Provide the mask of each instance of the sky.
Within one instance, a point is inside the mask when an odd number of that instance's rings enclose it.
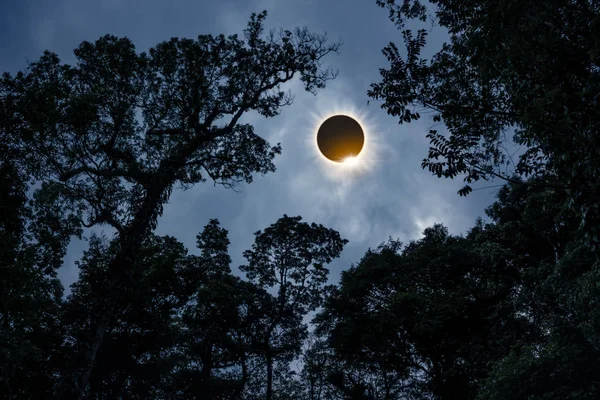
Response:
[[[266,28],[290,28],[307,26],[313,32],[326,33],[331,41],[343,40],[340,55],[332,54],[324,60],[326,65],[338,70],[339,75],[315,96],[304,91],[299,81],[293,81],[282,88],[291,90],[295,97],[293,104],[284,108],[278,117],[267,119],[254,114],[245,116],[242,122],[253,123],[256,132],[274,144],[280,142],[284,151],[275,160],[277,171],[264,176],[256,175],[252,184],[239,186],[235,191],[206,182],[186,191],[174,191],[157,228],[157,234],[174,236],[195,253],[196,236],[211,218],[217,218],[229,232],[234,273],[244,260],[240,254],[252,245],[254,232],[266,228],[284,214],[291,216],[301,215],[306,222],[315,222],[336,230],[349,241],[340,257],[329,266],[331,283],[338,283],[340,272],[357,262],[369,247],[374,248],[390,237],[406,242],[420,237],[423,229],[436,223],[443,223],[453,235],[465,233],[493,200],[496,188],[477,190],[465,198],[456,193],[462,186],[462,180],[440,179],[421,169],[421,160],[426,156],[429,145],[425,135],[434,123],[427,118],[401,125],[372,101],[367,106],[369,84],[380,81],[379,69],[389,66],[380,50],[392,40],[402,47],[400,31],[388,19],[387,10],[378,7],[374,1],[314,0],[194,0],[4,0],[0,6],[0,70],[15,73],[37,58],[47,49],[57,53],[63,62],[71,63],[74,59],[72,50],[84,40],[93,41],[106,34],[129,37],[140,52],[172,37],[194,38],[201,34],[241,34],[252,12],[268,11]],[[317,151],[315,137],[319,122],[336,113],[351,115],[359,121],[365,130],[365,147],[358,164],[352,169],[342,168],[326,161]],[[76,263],[87,246],[85,241],[73,240],[58,275],[66,287],[78,278]],[[432,31],[426,51],[431,53],[447,39],[444,32]],[[98,232],[112,233],[108,228],[100,228]]]

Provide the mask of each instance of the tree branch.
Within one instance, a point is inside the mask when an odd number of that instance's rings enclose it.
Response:
[[[98,177],[109,178],[119,178],[117,177],[129,178],[135,182],[143,184],[147,182],[148,180],[144,173],[140,171],[134,173],[130,170],[118,169],[103,170],[97,169],[92,168],[88,166],[82,166],[60,174],[59,179],[62,182],[66,182],[70,179],[82,173],[88,173],[94,175]]]

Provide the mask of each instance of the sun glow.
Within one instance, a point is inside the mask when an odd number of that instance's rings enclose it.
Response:
[[[344,165],[349,166],[354,166],[359,165],[359,162],[358,157],[350,156],[351,157],[346,157],[342,162]]]
[[[343,178],[349,175],[362,174],[368,172],[377,165],[377,154],[380,153],[376,135],[376,125],[364,109],[360,111],[354,107],[346,104],[344,105],[336,105],[320,112],[314,112],[311,114],[313,122],[312,133],[307,141],[307,146],[310,146],[316,160],[320,164],[320,168],[329,178]],[[364,134],[364,143],[360,152],[357,156],[344,158],[343,162],[337,162],[330,160],[320,152],[317,142],[317,135],[320,125],[326,120],[336,115],[345,115],[357,121],[360,125]]]

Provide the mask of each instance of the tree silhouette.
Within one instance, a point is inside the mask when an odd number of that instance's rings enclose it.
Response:
[[[600,146],[597,133],[600,125],[595,94],[600,90],[600,43],[597,39],[600,25],[600,10],[597,1],[559,0],[540,2],[453,1],[431,0],[432,9],[428,10],[420,0],[377,0],[377,4],[388,9],[390,17],[402,31],[406,50],[403,54],[393,42],[382,51],[390,63],[389,69],[380,69],[382,81],[371,85],[370,98],[384,100],[382,106],[389,114],[400,118],[399,123],[408,123],[426,114],[433,115],[433,122],[443,122],[450,135],[431,129],[427,135],[432,145],[421,166],[439,177],[463,176],[466,184],[458,193],[466,196],[472,189],[470,184],[479,180],[497,177],[513,181],[513,175],[538,178],[534,183],[566,192],[565,205],[578,213],[583,230],[591,244],[599,243],[600,208],[596,207],[600,188],[598,177]],[[427,29],[420,29],[415,33],[404,26],[411,19],[428,20],[449,32],[449,40],[428,60],[421,55],[426,45]],[[506,145],[510,135],[522,151],[515,163],[512,158],[516,151],[507,152]],[[504,171],[508,165],[513,170],[509,173]]]
[[[7,152],[0,152],[0,392],[5,393],[7,398],[42,398],[52,393],[55,374],[59,372],[53,359],[63,339],[63,330],[61,326],[61,300],[63,289],[55,273],[66,250],[66,243],[61,240],[60,231],[52,232],[54,220],[48,217],[50,213],[42,213],[27,200],[27,178],[13,153],[2,143],[0,147]]]
[[[338,232],[319,225],[301,222],[301,217],[289,217],[285,215],[267,229],[255,233],[255,242],[250,250],[244,252],[249,264],[240,267],[252,282],[265,289],[276,289],[277,293],[270,311],[271,318],[263,333],[262,342],[266,365],[266,385],[265,398],[269,400],[273,399],[273,390],[274,366],[276,361],[289,364],[299,353],[307,333],[305,325],[302,320],[307,313],[314,310],[321,304],[324,297],[328,271],[324,266],[338,257],[347,241],[341,238]]]
[[[340,47],[304,29],[263,32],[265,13],[253,14],[243,36],[201,35],[195,40],[174,38],[139,54],[129,40],[108,35],[77,47],[75,65],[63,65],[55,54],[47,52],[24,71],[0,78],[0,397],[11,399],[128,399],[409,400],[600,399],[600,277],[597,247],[598,137],[597,101],[600,11],[596,1],[554,0],[547,2],[431,1],[432,9],[415,0],[378,0],[401,29],[410,18],[425,21],[430,17],[449,30],[450,40],[429,61],[421,59],[427,32],[404,30],[405,55],[392,43],[384,51],[391,65],[368,94],[404,124],[428,111],[448,128],[449,136],[430,130],[431,149],[422,166],[440,177],[466,176],[465,195],[474,181],[498,176],[508,181],[481,219],[464,235],[454,235],[437,223],[406,244],[390,239],[344,270],[339,285],[328,285],[328,264],[339,256],[347,241],[335,230],[286,215],[256,234],[239,272],[232,269],[227,230],[214,218],[197,234],[194,254],[175,238],[153,233],[172,190],[208,181],[231,188],[275,170],[273,159],[280,151],[239,120],[249,111],[272,118],[293,99],[280,86],[297,76],[313,94],[336,74],[322,67],[322,58]],[[80,275],[66,300],[57,275],[71,238],[101,224],[115,229],[114,237],[90,235],[88,248],[77,264]],[[512,175],[501,174],[503,136],[509,129],[526,149]]]
[[[318,337],[317,345],[307,355],[304,373],[319,383],[310,398],[399,399],[559,399],[594,398],[598,396],[598,345],[599,319],[595,308],[598,282],[598,264],[591,249],[576,233],[579,225],[576,214],[563,208],[564,194],[532,182],[510,184],[501,190],[497,201],[486,210],[491,222],[478,221],[466,236],[452,236],[441,224],[425,229],[423,238],[404,245],[392,240],[373,250],[369,250],[358,264],[343,272],[340,286],[331,293],[323,309],[314,320]]]
[[[87,351],[77,377],[75,391],[80,398],[85,395],[99,347],[122,300],[119,296],[125,282],[132,278],[136,255],[143,241],[154,228],[173,189],[178,185],[187,186],[210,179],[216,183],[231,186],[239,182],[251,182],[253,174],[274,171],[273,159],[280,151],[279,144],[272,147],[256,133],[251,125],[239,123],[240,118],[249,111],[255,111],[268,118],[277,115],[281,107],[291,103],[291,96],[280,90],[281,84],[299,76],[306,90],[314,92],[336,75],[330,69],[321,69],[322,57],[339,50],[339,44],[328,44],[325,36],[312,34],[307,29],[285,30],[264,35],[262,25],[267,12],[251,15],[244,37],[201,35],[195,40],[173,38],[154,47],[147,53],[137,54],[130,40],[107,35],[94,43],[84,42],[74,51],[78,62],[73,66],[62,64],[54,53],[47,52],[24,71],[12,76],[4,73],[1,89],[8,113],[4,119],[4,132],[26,152],[29,170],[36,179],[45,182],[42,193],[52,192],[57,199],[70,207],[82,226],[89,227],[99,224],[109,224],[119,233],[108,269],[111,281],[103,292],[98,292],[88,342],[82,345]]]

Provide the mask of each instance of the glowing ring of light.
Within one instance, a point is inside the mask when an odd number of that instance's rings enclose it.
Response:
[[[346,104],[341,106],[328,107],[327,110],[311,113],[312,119],[312,130],[313,134],[308,137],[307,145],[310,149],[318,163],[321,164],[321,170],[332,179],[343,178],[349,173],[353,175],[363,173],[369,171],[377,163],[376,159],[381,146],[377,142],[376,137],[374,134],[376,125],[374,121],[370,119],[365,111],[359,112],[355,107]],[[342,163],[330,160],[321,153],[317,141],[317,136],[319,128],[324,121],[335,115],[345,115],[357,121],[363,130],[364,138],[363,146],[359,154],[351,160]]]

